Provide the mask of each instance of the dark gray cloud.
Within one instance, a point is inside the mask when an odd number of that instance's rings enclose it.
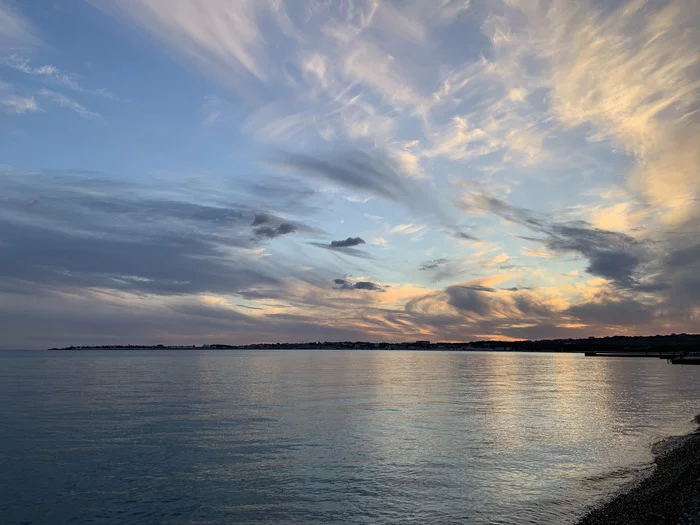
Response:
[[[258,180],[254,182],[246,181],[242,181],[241,185],[251,197],[253,202],[260,201],[259,205],[263,203],[274,206],[274,209],[281,210],[294,210],[299,213],[311,213],[319,209],[314,202],[320,196],[319,193],[308,186],[297,180],[279,177],[268,177],[263,180]]]
[[[448,263],[448,259],[444,258],[437,258],[439,259],[434,259],[426,261],[419,266],[419,271],[424,271],[435,270],[442,267]]]
[[[364,290],[371,291],[384,292],[387,286],[385,285],[380,285],[372,282],[366,281],[357,281],[353,282],[346,279],[341,279],[339,278],[334,280],[335,288],[342,290]]]
[[[587,272],[608,279],[621,288],[631,288],[639,284],[640,275],[643,265],[649,261],[651,256],[649,248],[646,244],[626,234],[594,228],[588,223],[584,221],[558,222],[535,216],[531,211],[511,205],[502,200],[483,195],[478,199],[482,208],[487,209],[508,221],[519,224],[543,235],[542,238],[520,237],[540,243],[553,252],[578,254],[588,259]]]
[[[457,231],[453,233],[453,236],[459,239],[477,241],[481,240],[480,239],[470,234],[461,231]]]
[[[445,292],[447,295],[447,303],[452,306],[464,312],[477,314],[483,316],[489,315],[492,307],[491,302],[486,294],[492,290],[487,288],[461,285],[454,285],[446,287]]]
[[[457,261],[452,261],[446,258],[438,258],[436,259],[428,260],[419,265],[418,270],[422,272],[426,272],[430,277],[433,283],[448,279],[452,279],[466,272],[466,268]]]
[[[70,286],[78,288],[95,287],[128,291],[132,293],[181,294],[204,292],[237,293],[256,286],[282,286],[281,277],[294,274],[295,270],[271,257],[256,258],[255,251],[265,241],[295,232],[315,232],[310,227],[278,217],[275,213],[253,208],[246,203],[192,202],[170,196],[158,198],[145,187],[93,173],[27,173],[16,170],[3,170],[0,174],[0,280],[12,281],[17,286]]]
[[[683,224],[678,226],[678,231],[683,233],[668,232],[662,239],[658,247],[660,255],[650,269],[651,277],[644,282],[644,290],[652,292],[657,291],[665,300],[667,309],[681,308],[686,312],[692,312],[700,303],[700,210]]]
[[[680,241],[675,248],[668,255],[666,262],[669,267],[680,268],[688,266],[696,265],[700,263],[700,243],[693,244],[689,246],[684,246]],[[700,233],[698,233],[697,237],[700,237]]]
[[[552,318],[553,313],[548,306],[530,296],[521,294],[516,294],[514,298],[515,306],[518,312],[526,318]]]
[[[330,248],[343,248],[356,246],[361,244],[365,244],[365,242],[362,238],[358,237],[349,237],[344,240],[335,240],[330,243]]]
[[[617,299],[606,297],[598,301],[592,301],[572,306],[567,309],[566,313],[587,324],[602,326],[641,326],[648,324],[652,321],[654,308],[630,298],[623,298]]]
[[[255,213],[251,226],[254,235],[260,239],[273,239],[280,236],[295,232],[299,230],[299,226],[291,222],[287,221],[266,213]]]
[[[312,245],[329,250],[360,258],[371,259],[372,257],[366,252],[355,247],[366,243],[361,237],[349,237],[343,240],[333,240],[328,244],[313,242]]]
[[[263,226],[257,227],[253,229],[253,233],[259,238],[272,239],[286,234],[295,232],[297,228],[294,224],[290,223],[282,223],[276,226]]]

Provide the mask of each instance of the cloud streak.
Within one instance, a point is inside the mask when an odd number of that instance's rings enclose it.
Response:
[[[352,282],[346,279],[334,279],[335,289],[342,290],[359,290],[379,292],[386,292],[386,286],[381,285],[368,281],[358,281]]]

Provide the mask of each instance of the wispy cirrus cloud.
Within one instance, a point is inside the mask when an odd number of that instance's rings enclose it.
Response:
[[[84,93],[88,93],[110,99],[117,99],[109,90],[104,88],[96,89],[89,89],[81,85],[75,75],[63,71],[57,67],[52,65],[32,66],[30,60],[26,58],[13,53],[4,58],[4,64],[9,67],[32,77],[44,79],[59,86],[65,87],[77,92]]]
[[[41,110],[34,96],[30,95],[22,95],[15,92],[11,85],[0,81],[0,107],[7,113],[19,114],[37,112]]]
[[[93,119],[100,118],[102,115],[90,110],[86,107],[73,99],[61,93],[46,89],[41,89],[36,93],[40,96],[49,100],[60,107],[70,110],[76,113],[80,116],[87,119]]]
[[[391,159],[377,153],[358,150],[349,150],[326,156],[314,156],[302,154],[287,154],[274,164],[281,168],[292,170],[302,175],[328,181],[351,190],[365,193],[406,207],[425,216],[451,223],[452,219],[438,200],[417,181],[402,175],[398,165]]]
[[[597,2],[552,2],[386,1],[321,2],[288,0],[90,0],[95,15],[137,26],[159,46],[184,66],[182,75],[206,86],[190,102],[187,90],[177,91],[185,115],[195,115],[198,133],[212,140],[188,140],[187,154],[170,151],[172,163],[205,157],[213,167],[188,188],[168,180],[155,191],[110,180],[107,189],[90,180],[81,189],[48,177],[22,189],[3,181],[14,193],[0,215],[3,246],[12,248],[0,264],[3,287],[27,313],[32,291],[73,294],[102,315],[78,307],[83,328],[92,322],[113,334],[128,318],[145,333],[149,328],[127,316],[111,325],[99,301],[113,309],[140,301],[160,326],[172,314],[186,334],[200,323],[217,336],[240,332],[253,340],[280,334],[403,339],[411,334],[447,339],[536,337],[689,330],[700,326],[698,179],[699,96],[698,5],[693,0]],[[0,92],[3,112],[29,115],[58,105],[90,120],[98,116],[78,93],[104,95],[70,67],[24,50],[35,29],[9,4],[0,2],[0,51],[13,75],[33,87],[14,85]],[[60,255],[61,248],[90,255],[78,262]],[[4,47],[5,36],[13,34],[18,47]],[[53,189],[63,202],[42,191],[42,183]],[[454,206],[456,194],[468,194]]]
[[[275,3],[266,1],[242,0],[234,4],[219,0],[207,1],[163,0],[104,2],[100,0],[90,0],[94,5],[111,13],[124,14],[166,42],[180,53],[184,54],[209,73],[218,78],[228,86],[236,88],[242,87],[241,74],[264,82],[268,77],[266,65],[267,51],[264,39],[258,23],[264,12],[275,12]]]
[[[481,195],[475,197],[480,206],[510,222],[518,224],[543,236],[529,240],[542,243],[550,252],[580,254],[588,260],[587,272],[612,280],[622,287],[634,287],[641,277],[642,265],[650,260],[651,254],[647,245],[633,237],[622,233],[594,228],[584,221],[572,222],[559,222],[540,217],[526,209],[517,207],[496,198]]]
[[[0,51],[11,50],[36,45],[38,41],[35,28],[22,14],[3,0],[0,4]]]

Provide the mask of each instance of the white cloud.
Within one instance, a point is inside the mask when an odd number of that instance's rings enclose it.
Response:
[[[85,88],[78,82],[74,75],[67,73],[52,65],[44,65],[37,67],[32,66],[29,60],[16,54],[12,54],[5,58],[5,64],[10,67],[27,75],[35,77],[42,77],[54,83],[82,93],[88,93],[111,99],[117,99],[109,90],[103,88],[93,90]]]
[[[423,231],[428,226],[424,224],[420,225],[411,223],[401,224],[394,227],[389,230],[389,233],[392,234],[398,233],[408,235],[415,234]]]
[[[501,64],[511,67],[519,78],[529,77],[527,63],[540,60],[539,83],[549,89],[551,114],[569,129],[588,130],[589,136],[596,140],[609,140],[619,145],[639,162],[637,169],[629,174],[630,186],[662,210],[665,224],[681,223],[692,214],[700,191],[700,154],[696,145],[700,132],[700,116],[697,111],[700,100],[700,50],[700,4],[692,0],[674,0],[660,4],[639,0],[629,1],[617,8],[604,10],[588,2],[573,4],[564,0],[557,0],[547,9],[533,2],[512,2],[519,10],[518,14],[501,21],[510,42],[502,45]],[[521,21],[524,14],[526,22],[524,29]]]
[[[260,80],[269,78],[266,66],[267,56],[265,42],[258,26],[258,17],[261,11],[268,9],[274,3],[263,0],[237,0],[233,2],[225,0],[143,0],[139,1],[121,0],[115,1],[91,0],[93,4],[109,12],[118,10],[127,15],[173,47],[186,55],[205,70],[216,76],[230,86],[240,88],[242,84],[241,74],[247,74]]]
[[[489,261],[483,264],[482,266],[485,267],[491,267],[496,266],[505,262],[509,259],[508,255],[504,253],[501,253]]]
[[[12,8],[4,1],[0,0],[0,50],[5,50],[32,45],[37,43],[37,39],[34,28],[19,12]]]
[[[372,245],[377,245],[385,247],[388,245],[388,241],[385,238],[381,237],[374,237],[369,239],[368,243]]]
[[[1,96],[0,94],[0,102],[8,112],[13,113],[20,114],[28,112],[34,112],[41,111],[34,97],[26,97],[15,95],[9,95]]]
[[[90,110],[81,104],[70,98],[60,93],[42,88],[37,94],[50,100],[59,106],[74,111],[82,117],[88,119],[99,118],[101,115]]]
[[[16,93],[10,84],[0,81],[0,105],[3,111],[8,113],[21,114],[31,112],[37,112],[41,110],[36,101],[35,97],[27,94],[21,95]]]

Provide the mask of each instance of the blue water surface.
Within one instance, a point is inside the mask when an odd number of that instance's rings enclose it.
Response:
[[[589,505],[617,491],[651,462],[650,444],[668,435],[691,430],[690,419],[700,411],[700,367],[673,366],[660,359],[587,358],[580,355],[391,351],[152,351],[0,352],[0,524],[125,524],[462,523],[572,523]]]

